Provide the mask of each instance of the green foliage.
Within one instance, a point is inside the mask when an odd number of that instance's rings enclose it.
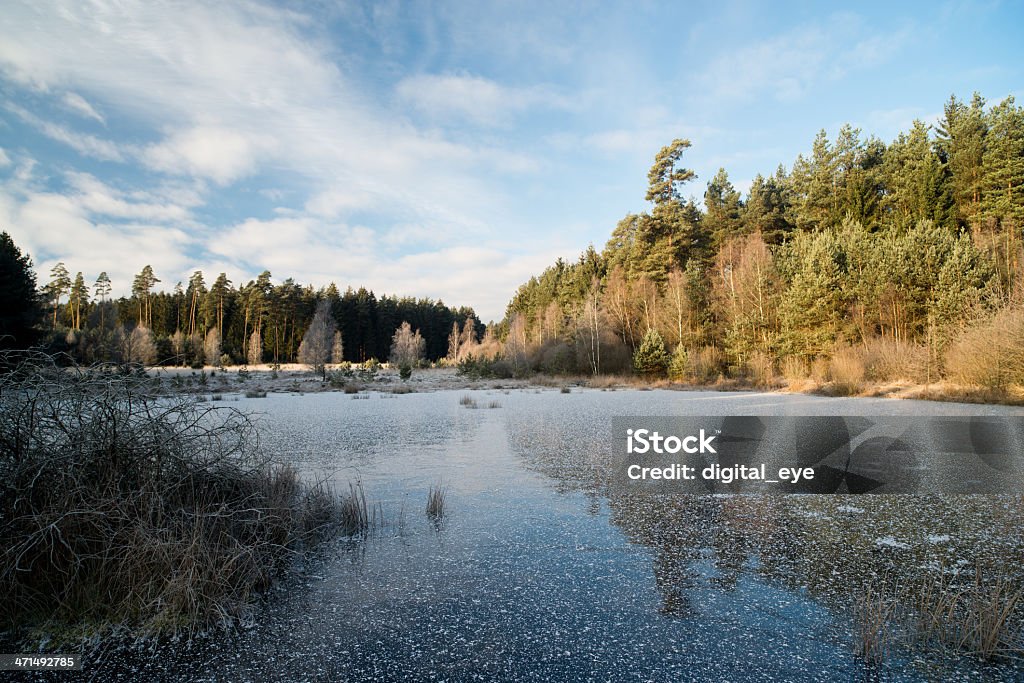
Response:
[[[660,376],[665,374],[669,361],[669,357],[663,339],[656,329],[652,328],[646,332],[641,344],[634,354],[634,369],[641,374],[653,376]]]
[[[649,373],[651,349],[641,330],[655,330],[678,351],[665,363],[671,374],[714,379],[725,366],[734,374],[754,373],[767,383],[782,357],[797,365],[825,367],[837,347],[878,342],[900,348],[925,348],[938,355],[965,323],[1004,305],[1020,282],[1024,219],[1024,111],[1010,98],[989,109],[977,94],[966,104],[952,97],[935,132],[919,121],[889,145],[846,124],[831,137],[824,129],[817,134],[808,154],[798,156],[789,174],[781,164],[772,175],[757,175],[745,199],[735,190],[723,168],[706,185],[703,211],[680,195],[680,185],[695,177],[679,164],[690,142],[678,139],[658,152],[648,175],[650,212],[629,213],[618,223],[600,254],[591,247],[578,263],[559,262],[519,288],[499,329],[505,335],[516,320],[518,359],[529,357],[532,368],[554,367],[552,344],[575,340],[580,364],[607,370],[611,341],[635,356],[637,372]]]
[[[668,374],[670,379],[677,381],[685,379],[687,375],[688,367],[688,354],[687,350],[683,344],[678,344],[673,351],[668,367]]]
[[[0,235],[0,349],[26,348],[35,344],[39,336],[37,326],[43,315],[36,289],[36,278],[29,255],[22,253],[7,233],[3,231]]]

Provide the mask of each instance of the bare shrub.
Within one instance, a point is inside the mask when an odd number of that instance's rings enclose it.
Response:
[[[833,390],[844,395],[853,395],[861,391],[865,377],[865,366],[861,350],[849,347],[845,347],[837,350],[833,355],[829,362],[828,374],[831,381]]]
[[[865,378],[872,381],[906,381],[921,383],[937,379],[939,375],[937,367],[929,368],[928,349],[926,345],[888,339],[876,339],[868,342],[864,351]]]
[[[966,329],[953,339],[945,353],[945,365],[948,377],[957,383],[995,389],[1003,389],[1011,385],[1024,385],[1024,309],[1009,305],[985,321]]]
[[[782,375],[789,382],[804,380],[809,377],[809,369],[804,359],[798,356],[791,355],[786,357],[782,360],[781,367]]]
[[[829,371],[830,369],[830,363],[828,359],[820,357],[816,357],[810,364],[810,378],[820,384],[824,384],[829,381],[830,377]]]
[[[716,347],[706,346],[694,350],[687,354],[687,374],[689,378],[699,382],[712,382],[721,374],[723,366],[723,357],[721,353]]]
[[[59,368],[50,356],[32,353],[2,359],[11,370],[0,376],[0,424],[5,425],[0,445],[0,600],[0,620],[7,624],[122,624],[149,632],[227,621],[245,613],[253,595],[269,586],[275,575],[289,568],[294,557],[327,532],[336,515],[332,497],[324,488],[304,486],[293,468],[273,466],[260,452],[254,428],[243,413],[183,396],[156,398],[150,378],[81,368]]]
[[[749,375],[754,384],[759,387],[766,388],[771,387],[775,381],[775,365],[774,360],[770,354],[760,351],[755,351],[750,356],[746,364],[746,368]]]

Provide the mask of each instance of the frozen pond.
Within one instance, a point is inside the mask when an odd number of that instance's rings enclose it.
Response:
[[[896,650],[879,670],[867,667],[854,654],[853,606],[863,586],[886,573],[986,564],[1018,582],[1024,558],[1020,498],[976,496],[692,496],[632,497],[607,493],[602,466],[612,445],[611,418],[630,415],[1022,415],[1024,410],[1004,407],[751,393],[529,389],[395,394],[274,395],[227,404],[258,413],[264,446],[281,460],[293,463],[310,477],[327,477],[342,491],[357,480],[384,515],[385,527],[366,541],[335,541],[297,584],[283,587],[276,599],[254,609],[249,627],[236,633],[129,652],[110,652],[87,670],[96,680],[323,681],[348,680],[632,680],[757,681],[790,680],[1006,680],[1024,676],[1023,671],[986,665],[969,658],[948,658]],[[448,512],[438,528],[423,514],[429,487],[446,486]],[[469,394],[479,407],[475,410],[459,404]]]

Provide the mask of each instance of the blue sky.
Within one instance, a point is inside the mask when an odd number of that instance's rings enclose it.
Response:
[[[646,172],[659,148],[679,136],[693,141],[682,162],[699,175],[683,192],[699,197],[720,165],[744,191],[755,174],[790,165],[821,127],[832,135],[846,121],[888,142],[916,117],[933,123],[951,93],[966,99],[977,89],[991,102],[1024,94],[1024,7],[1019,3],[859,3],[849,10],[833,10],[820,3],[472,3],[304,3],[8,2],[0,14],[0,226],[33,255],[43,282],[58,259],[91,282],[102,269],[110,274],[117,294],[127,293],[133,275],[150,263],[167,288],[201,268],[210,282],[222,270],[238,285],[268,268],[276,280],[372,287],[376,292],[427,296],[474,307],[484,320],[500,318],[515,287],[558,257],[573,258],[591,242],[600,248],[621,216],[645,209]]]

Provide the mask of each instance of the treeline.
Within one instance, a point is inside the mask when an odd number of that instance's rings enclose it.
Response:
[[[951,97],[935,129],[919,121],[888,144],[846,124],[833,141],[822,131],[816,136],[809,156],[798,156],[791,169],[756,177],[744,198],[722,169],[706,184],[703,209],[692,198],[683,200],[680,187],[696,176],[680,164],[689,141],[677,140],[660,151],[648,175],[650,211],[622,218],[602,252],[590,247],[574,263],[559,261],[520,287],[511,301],[498,335],[504,342],[503,359],[514,367],[555,372],[621,372],[633,370],[707,381],[716,377],[811,373],[854,348],[861,350],[858,361],[869,375],[877,358],[904,360],[875,375],[907,374],[932,379],[958,370],[950,367],[967,330],[987,325],[1014,330],[1003,321],[1021,302],[1022,228],[1024,224],[1024,112],[1011,97],[989,108],[977,93],[968,104]]]
[[[268,271],[236,288],[223,272],[209,285],[202,271],[196,271],[186,284],[180,282],[170,291],[157,291],[160,280],[148,264],[134,277],[131,296],[110,300],[112,284],[105,272],[89,283],[80,271],[72,278],[63,262],[52,269],[49,281],[39,290],[39,300],[46,310],[43,332],[49,335],[51,350],[65,351],[81,362],[126,361],[174,365],[284,363],[297,362],[300,345],[320,302],[327,302],[339,335],[333,361],[363,362],[373,359],[387,361],[394,333],[405,321],[423,337],[425,359],[438,360],[448,353],[448,337],[454,325],[462,328],[467,323],[480,334],[484,330],[471,307],[450,308],[442,302],[424,298],[377,296],[370,290],[349,288],[342,294],[334,284],[317,289],[289,278],[275,285]]]

